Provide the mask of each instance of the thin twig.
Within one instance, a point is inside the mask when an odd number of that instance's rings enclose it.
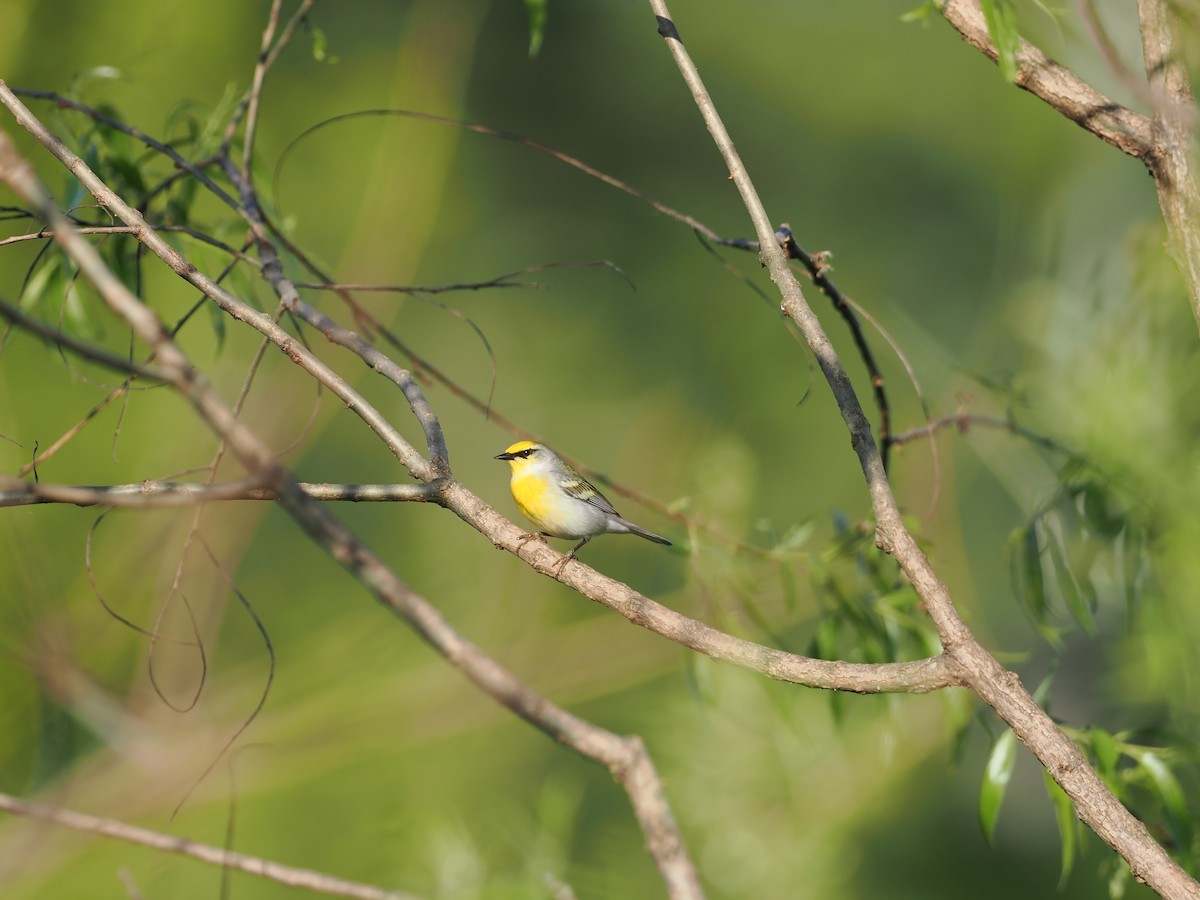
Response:
[[[67,167],[103,205],[136,230],[136,237],[178,274],[201,291],[237,320],[245,322],[266,336],[293,361],[327,387],[372,428],[415,478],[426,482],[433,477],[429,464],[378,410],[313,354],[301,345],[267,315],[239,300],[199,270],[158,234],[141,215],[114,192],[75,154],[44,126],[0,79],[0,100],[21,124]],[[249,221],[249,216],[230,198],[240,213]],[[115,280],[109,272],[107,279]]]
[[[84,507],[156,508],[186,506],[236,500],[274,501],[279,499],[279,492],[273,488],[258,486],[256,478],[222,484],[156,481],[149,480],[137,483],[113,485],[56,485],[43,482],[31,483],[0,476],[0,508],[51,503],[61,503]],[[428,484],[352,484],[298,482],[299,489],[312,499],[325,502],[437,502],[437,488]]]
[[[361,900],[416,900],[415,895],[387,890],[371,885],[341,879],[316,871],[294,867],[184,838],[159,833],[117,821],[65,809],[36,804],[8,794],[0,793],[0,809],[11,814],[37,819],[65,827],[162,851],[180,854],[210,864],[230,868],[284,885],[324,894]]]
[[[894,435],[892,442],[896,447],[931,436],[936,432],[948,427],[954,427],[961,433],[965,434],[970,428],[979,426],[1007,431],[1045,448],[1064,455],[1074,457],[1076,452],[1053,439],[1023,427],[1011,419],[966,412],[958,412],[929,421],[925,424]]]

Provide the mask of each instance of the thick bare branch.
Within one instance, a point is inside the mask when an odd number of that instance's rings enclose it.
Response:
[[[1069,69],[1048,57],[1023,38],[1016,54],[1017,72],[1016,83],[1080,126],[1126,153],[1147,162],[1155,146],[1155,123],[1151,118],[1125,107],[1096,90]],[[941,7],[942,15],[963,39],[994,61],[998,58],[998,52],[990,37],[979,0],[947,0]]]
[[[649,0],[664,39],[716,144],[747,209],[763,249],[762,258],[782,296],[782,309],[800,328],[828,382],[847,427],[866,480],[877,522],[877,544],[894,556],[920,596],[940,636],[946,654],[960,666],[964,683],[989,704],[1033,753],[1075,804],[1079,817],[1128,862],[1134,876],[1169,898],[1200,898],[1200,885],[1178,866],[1135,817],[1109,791],[1074,742],[1060,730],[1023,687],[1017,675],[1004,669],[975,639],[957,612],[947,589],[904,524],[866,418],[842,364],[806,300],[781,247],[775,243],[769,217],[669,13],[665,0]]]

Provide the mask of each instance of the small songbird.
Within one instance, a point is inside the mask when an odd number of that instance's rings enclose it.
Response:
[[[566,557],[570,560],[591,538],[604,533],[632,533],[659,544],[670,545],[670,541],[621,517],[607,499],[591,484],[546,446],[532,441],[519,441],[494,458],[508,461],[511,469],[510,489],[520,511],[544,535],[580,541]]]

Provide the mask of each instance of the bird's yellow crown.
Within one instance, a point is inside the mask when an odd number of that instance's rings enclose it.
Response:
[[[536,442],[528,440],[523,440],[517,442],[505,449],[505,454],[515,454],[534,447],[538,446]]]

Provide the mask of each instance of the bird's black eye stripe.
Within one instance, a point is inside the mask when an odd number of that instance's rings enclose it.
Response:
[[[527,458],[533,454],[536,448],[529,448],[524,450],[517,453],[516,455],[522,458]]]

